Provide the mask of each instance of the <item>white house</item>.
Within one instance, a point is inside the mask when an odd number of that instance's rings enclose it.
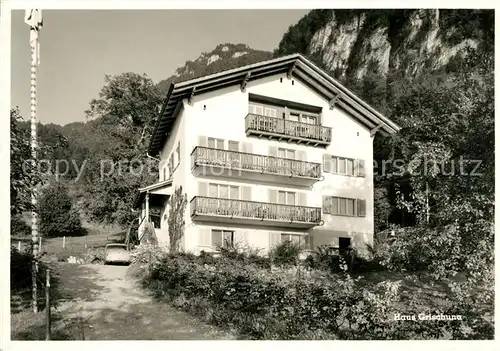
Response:
[[[210,251],[218,245],[236,243],[266,250],[284,240],[297,241],[308,250],[322,244],[337,247],[350,246],[362,250],[373,241],[373,139],[376,132],[386,136],[398,132],[398,126],[375,110],[304,57],[294,54],[210,75],[171,85],[149,146],[149,155],[161,159],[158,183],[142,188],[137,203],[142,208],[140,222],[153,221],[160,245],[168,245],[168,200],[176,187],[182,186],[188,197],[185,232],[181,245],[182,250],[193,252]],[[156,209],[157,215],[151,215],[151,209]]]

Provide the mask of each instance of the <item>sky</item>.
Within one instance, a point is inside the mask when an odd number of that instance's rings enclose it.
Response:
[[[255,49],[271,51],[277,47],[282,36],[290,26],[298,22],[309,10],[289,10],[43,10],[44,25],[40,32],[40,62],[37,79],[37,118],[42,124],[53,123],[63,125],[68,123],[85,120],[85,112],[91,99],[96,98],[104,84],[104,75],[115,75],[125,72],[145,73],[156,83],[171,76],[177,67],[182,66],[188,60],[195,60],[203,52],[210,52],[220,43],[244,43]],[[11,107],[18,106],[24,119],[29,119],[30,87],[30,64],[29,27],[24,22],[24,11],[12,10],[11,46],[12,52]]]

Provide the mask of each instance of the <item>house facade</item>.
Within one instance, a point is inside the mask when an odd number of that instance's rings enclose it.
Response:
[[[157,158],[160,163],[158,183],[142,188],[137,203],[141,208],[139,234],[146,222],[153,222],[160,245],[168,246],[168,231],[169,199],[177,187],[181,185],[188,198],[185,220],[185,230],[180,249],[191,252],[212,251],[219,245],[235,245],[260,249],[264,253],[279,243],[288,240],[299,243],[304,249],[313,249],[321,244],[336,248],[350,246],[362,251],[373,241],[373,139],[376,132],[388,136],[397,132],[399,127],[369,106],[301,55],[295,54],[171,85],[149,147],[149,155]]]

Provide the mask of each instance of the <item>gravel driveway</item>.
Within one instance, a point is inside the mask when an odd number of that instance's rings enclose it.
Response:
[[[75,338],[81,340],[186,340],[235,339],[231,335],[217,330],[213,327],[205,324],[193,317],[164,303],[156,301],[145,291],[136,286],[135,282],[126,276],[127,266],[83,265],[64,263],[54,263],[50,264],[56,274],[54,278],[56,308],[53,309],[54,321],[53,331],[59,328],[71,329]]]

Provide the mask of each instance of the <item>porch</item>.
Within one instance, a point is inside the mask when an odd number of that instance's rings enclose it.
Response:
[[[138,229],[138,236],[141,243],[144,241],[145,228],[149,225],[153,227],[154,231],[160,245],[168,244],[168,230],[166,218],[167,202],[172,194],[172,180],[168,180],[162,182],[156,183],[146,187],[139,189],[139,194],[135,202],[135,208],[140,208],[138,220],[139,224]]]

